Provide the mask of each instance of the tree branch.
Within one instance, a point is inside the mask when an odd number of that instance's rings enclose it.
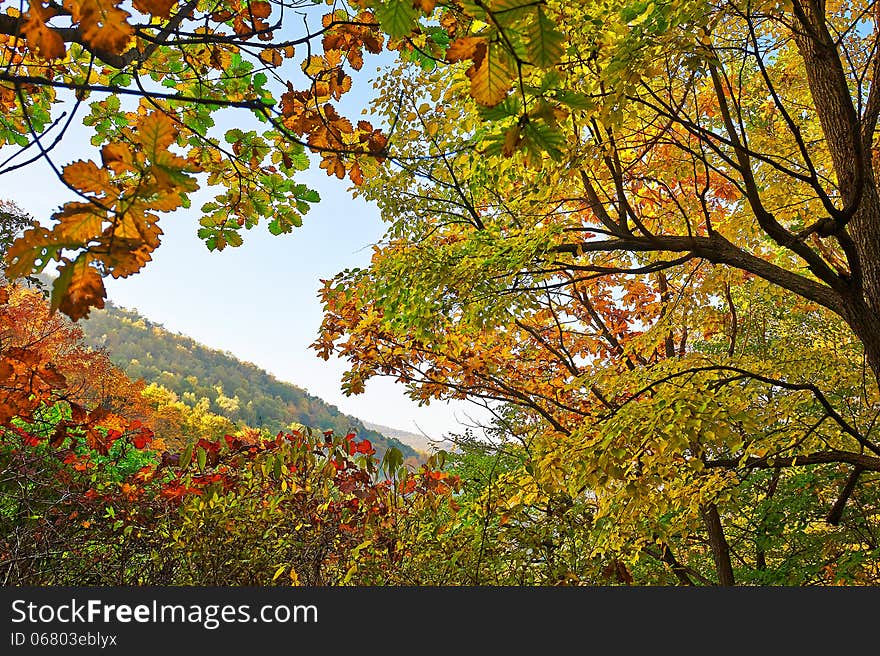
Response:
[[[761,259],[737,247],[717,232],[709,236],[675,236],[633,237],[557,245],[551,251],[579,256],[591,252],[631,251],[636,252],[666,251],[671,252],[689,252],[712,263],[726,264],[751,273],[815,302],[843,317],[845,306],[839,290],[827,286]]]
[[[729,458],[709,460],[703,462],[704,468],[727,468],[768,469],[798,467],[822,464],[839,464],[843,463],[855,465],[857,469],[872,471],[880,471],[880,457],[839,450],[831,450],[805,455],[788,457],[777,455],[760,457],[738,458]]]

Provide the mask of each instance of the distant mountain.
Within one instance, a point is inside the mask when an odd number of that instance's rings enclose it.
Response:
[[[88,319],[79,322],[90,345],[106,350],[111,360],[132,378],[160,384],[174,392],[183,400],[206,397],[211,403],[211,411],[235,422],[258,428],[264,427],[272,431],[287,430],[293,422],[339,434],[355,432],[359,439],[369,439],[380,456],[391,446],[397,447],[408,458],[423,460],[412,446],[386,433],[367,427],[361,420],[344,414],[336,407],[292,384],[280,380],[253,364],[238,360],[233,354],[209,348],[186,336],[171,332],[134,311],[116,306],[108,302],[105,310],[93,310]]]
[[[408,445],[417,451],[429,455],[438,450],[452,451],[456,446],[450,441],[446,440],[435,441],[424,435],[392,428],[371,422],[363,421],[363,423],[367,428],[396,439]]]

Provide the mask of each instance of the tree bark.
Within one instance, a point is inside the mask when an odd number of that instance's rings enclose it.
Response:
[[[824,3],[811,0],[798,0],[792,5],[799,29],[792,33],[805,66],[808,84],[833,166],[842,205],[826,237],[834,235],[847,254],[850,270],[849,292],[843,300],[845,307],[842,315],[864,346],[868,362],[876,379],[880,383],[880,198],[874,173],[870,145],[873,141],[873,118],[865,116],[867,134],[863,134],[862,121],[856,111],[836,43],[829,31],[824,14]]]
[[[736,585],[729,552],[729,546],[723,532],[723,528],[717,507],[713,502],[701,507],[701,514],[709,536],[709,540],[713,555],[719,585],[726,586]]]

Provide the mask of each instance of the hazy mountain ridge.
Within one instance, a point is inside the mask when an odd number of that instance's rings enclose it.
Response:
[[[187,336],[170,332],[160,324],[151,321],[136,311],[120,307],[108,302],[106,309],[93,311],[87,320],[79,321],[88,344],[106,350],[111,360],[131,377],[159,384],[174,392],[185,401],[204,397],[209,399],[212,411],[233,421],[274,431],[288,429],[293,422],[337,433],[356,432],[359,439],[369,439],[380,454],[393,445],[401,450],[405,457],[417,457],[417,452],[407,442],[368,427],[361,420],[344,414],[336,407],[292,384],[278,379],[252,363],[241,361],[234,354],[210,348]]]
[[[427,455],[431,455],[434,451],[442,449],[448,451],[452,451],[455,447],[454,443],[448,440],[435,440],[422,434],[402,430],[363,420],[363,423],[367,428],[396,439],[410,446],[416,450]]]

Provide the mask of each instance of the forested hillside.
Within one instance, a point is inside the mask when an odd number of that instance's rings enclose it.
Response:
[[[124,370],[129,377],[164,386],[190,406],[196,405],[200,399],[208,399],[209,411],[228,418],[235,423],[272,431],[287,430],[296,423],[340,434],[355,432],[359,439],[369,439],[380,454],[390,446],[396,446],[406,457],[417,458],[419,454],[410,446],[366,427],[359,419],[345,415],[335,407],[291,384],[281,381],[253,364],[240,361],[231,354],[208,348],[188,337],[170,332],[161,325],[150,321],[136,312],[108,303],[104,310],[93,312],[88,320],[81,322],[87,342],[93,346],[106,349],[112,362]]]

